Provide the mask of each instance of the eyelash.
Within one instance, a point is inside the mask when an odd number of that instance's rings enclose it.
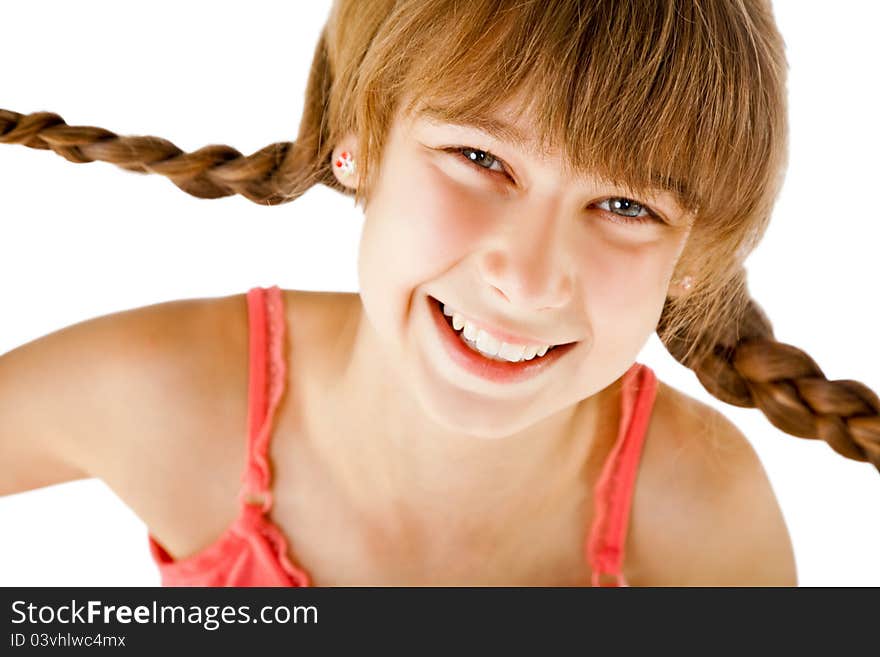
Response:
[[[446,152],[453,154],[467,162],[471,166],[485,173],[509,176],[506,171],[506,166],[501,159],[497,157],[489,151],[466,146],[456,146],[442,149]],[[649,207],[636,200],[625,197],[610,197],[598,203],[614,200],[623,200],[632,202],[644,209],[648,216],[636,217],[629,217],[608,211],[603,211],[613,217],[612,222],[626,224],[642,224],[652,222],[664,224],[666,223],[660,216]],[[505,171],[499,171],[483,167],[464,155],[465,151],[483,153],[503,167]]]

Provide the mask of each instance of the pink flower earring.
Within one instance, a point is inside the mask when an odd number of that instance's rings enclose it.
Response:
[[[339,171],[342,178],[346,178],[355,171],[355,163],[350,153],[344,150],[335,161],[334,164]]]

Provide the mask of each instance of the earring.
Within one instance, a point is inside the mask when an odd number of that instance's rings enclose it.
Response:
[[[690,275],[686,275],[679,280],[674,280],[673,283],[680,285],[683,290],[688,291],[693,287],[694,278]]]
[[[343,151],[334,163],[339,171],[342,178],[346,178],[355,171],[355,163],[350,153],[346,151]]]

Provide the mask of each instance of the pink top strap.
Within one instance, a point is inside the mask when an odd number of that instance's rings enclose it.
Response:
[[[621,394],[621,418],[618,438],[606,462],[595,489],[595,517],[587,544],[587,557],[592,570],[592,586],[602,586],[601,579],[604,574],[613,578],[616,586],[628,586],[622,572],[622,567],[633,492],[643,444],[656,395],[657,383],[656,377],[649,367],[636,362],[623,376]]]
[[[244,505],[259,505],[263,514],[270,510],[273,502],[271,486],[271,470],[268,452],[275,410],[283,394],[286,377],[286,362],[284,356],[285,334],[285,319],[282,293],[277,286],[267,288],[254,287],[247,294],[249,330],[249,361],[248,412],[247,425],[248,431],[246,465],[241,477],[242,485],[238,501]]]

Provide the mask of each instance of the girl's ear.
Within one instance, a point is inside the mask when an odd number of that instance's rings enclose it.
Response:
[[[358,175],[356,163],[356,155],[357,147],[355,134],[348,134],[341,140],[333,150],[331,164],[334,174],[339,182],[343,185],[352,189],[356,189],[358,182]]]

